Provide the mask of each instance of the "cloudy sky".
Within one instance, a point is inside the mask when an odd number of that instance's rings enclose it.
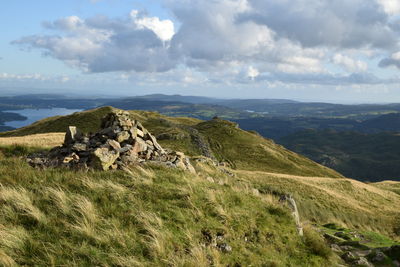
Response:
[[[156,93],[215,96],[229,98],[285,98],[303,100],[355,103],[368,102],[400,102],[400,0],[169,0],[10,0],[1,2],[0,15],[0,95],[19,91],[66,93],[137,95]]]

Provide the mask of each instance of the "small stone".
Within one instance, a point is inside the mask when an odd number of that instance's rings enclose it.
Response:
[[[69,126],[67,129],[64,141],[64,144],[67,145],[71,144],[75,142],[84,136],[82,134],[77,127],[73,126]]]
[[[149,133],[148,134],[148,135],[151,141],[156,149],[157,150],[162,150],[162,148],[158,143],[155,137]]]
[[[374,265],[367,261],[369,260],[365,259],[367,258],[361,257],[360,258],[355,261],[354,261],[353,265],[359,267],[374,267]]]
[[[132,138],[135,139],[136,139],[138,134],[137,130],[139,130],[134,126],[135,127],[131,127],[131,129],[129,131],[131,135]]]
[[[119,149],[120,154],[121,153],[125,153],[132,149],[133,146],[128,144],[126,144],[126,145]]]
[[[185,158],[184,161],[185,167],[186,165],[186,170],[187,170],[192,173],[195,174],[196,172],[196,171],[192,165],[191,166],[190,162],[188,158]]]
[[[120,143],[116,142],[118,141],[112,140],[111,139],[107,141],[107,142],[111,148],[112,147],[115,151],[119,151],[121,150],[121,146]]]
[[[220,243],[222,244],[218,244],[217,246],[222,252],[227,253],[232,251],[232,248],[229,244],[225,243]]]
[[[129,140],[130,136],[130,135],[127,131],[123,131],[119,133],[118,132],[116,139],[119,143],[121,143],[125,141]]]
[[[108,127],[104,129],[102,129],[99,133],[99,134],[109,136],[107,137],[114,138],[115,134],[114,130],[112,129],[114,128]]]
[[[359,257],[353,254],[353,253],[349,251],[347,252],[346,252],[340,257],[347,262],[354,262],[354,261],[359,259]]]
[[[72,150],[78,152],[82,152],[87,150],[87,145],[83,143],[76,143],[72,146]]]
[[[66,157],[63,159],[63,163],[66,164],[72,161],[74,159],[71,157]]]
[[[177,156],[172,154],[168,154],[170,155],[167,155],[168,160],[172,162],[175,162],[177,160]]]
[[[252,190],[253,195],[258,196],[260,195],[260,193],[258,189],[254,188]]]
[[[137,161],[138,160],[138,156],[134,154],[130,154],[128,155],[129,154],[121,156],[121,161],[126,165],[128,165],[132,163]]]
[[[143,138],[144,136],[144,135],[143,131],[137,128],[136,131],[136,135]]]
[[[183,169],[184,169],[185,171],[186,167],[182,160],[181,159],[177,159],[174,163],[178,168]]]
[[[208,181],[212,183],[215,183],[214,179],[211,177],[209,176],[205,179]]]
[[[147,145],[152,146],[153,146],[153,142],[151,140],[147,140],[145,141]]]
[[[138,138],[135,141],[135,143],[132,149],[135,154],[136,152],[136,154],[147,150],[147,145],[142,139]]]
[[[111,169],[114,170],[116,170],[118,168],[118,164],[113,164],[112,166],[111,164]]]

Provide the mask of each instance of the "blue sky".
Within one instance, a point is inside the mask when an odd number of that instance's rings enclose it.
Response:
[[[370,102],[400,102],[400,2],[396,0],[241,0],[96,0],[32,0],[3,1],[0,10],[0,94],[36,93],[45,92],[96,95],[140,95],[154,93],[197,95],[244,98],[285,98],[301,100],[355,103]]]

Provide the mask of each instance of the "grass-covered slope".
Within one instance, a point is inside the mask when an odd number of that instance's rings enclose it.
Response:
[[[212,150],[217,158],[222,161],[226,161],[238,169],[247,170],[257,170],[270,172],[312,176],[342,177],[334,171],[286,149],[282,146],[275,144],[272,140],[266,139],[256,133],[248,132],[236,127],[234,123],[218,119],[214,119],[196,125],[195,127],[202,135],[207,137]]]
[[[390,191],[391,191],[400,195],[400,182],[392,181],[382,181],[384,182],[373,183],[372,185],[376,186],[376,187]]]
[[[280,174],[238,170],[238,175],[247,181],[253,187],[257,189],[262,193],[292,194],[297,201],[301,217],[305,220],[321,224],[334,223],[352,229],[362,229],[366,231],[374,231],[393,236],[400,225],[400,195],[394,193],[395,187],[388,184],[386,186],[378,188],[375,184],[366,184],[355,180],[342,178],[337,179],[316,177],[304,177]]]
[[[205,172],[199,171],[199,176],[182,171],[153,166],[132,168],[130,172],[117,171],[109,172],[75,172],[59,169],[37,170],[30,168],[21,158],[0,156],[0,266],[196,266],[331,266],[336,259],[332,257],[321,239],[313,232],[307,231],[305,239],[298,236],[295,224],[288,209],[278,203],[274,198],[256,194],[238,179],[226,176],[211,166],[204,166]],[[205,175],[211,175],[216,183],[210,182]]]
[[[1,149],[0,162],[0,266],[26,265],[31,266],[191,266],[237,266],[335,266],[340,260],[332,254],[319,235],[309,225],[331,223],[363,232],[373,231],[396,238],[395,232],[399,224],[400,214],[400,196],[390,191],[347,179],[308,177],[251,171],[233,170],[234,176],[227,175],[211,164],[194,162],[197,174],[151,165],[133,167],[127,172],[120,171],[104,172],[78,172],[60,169],[36,170],[27,165],[24,159],[13,155],[24,156],[27,150],[17,146]],[[292,194],[298,204],[300,219],[305,227],[305,237],[298,236],[296,226],[288,208],[279,202],[279,194]]]
[[[219,119],[204,121],[192,118],[168,117],[155,112],[131,111],[131,115],[142,122],[147,129],[159,138],[160,144],[172,149],[182,151],[189,155],[202,155],[212,156],[221,161],[227,162],[231,167],[248,170],[255,170],[309,176],[342,177],[337,172],[316,163],[304,157],[292,152],[277,144],[254,133],[238,129],[234,123]],[[1,133],[0,137],[22,136],[32,134],[54,132],[64,132],[69,125],[74,125],[86,132],[93,132],[99,129],[101,118],[114,109],[110,107],[104,107],[93,110],[77,113],[67,116],[52,117],[35,123],[29,126],[9,132]]]

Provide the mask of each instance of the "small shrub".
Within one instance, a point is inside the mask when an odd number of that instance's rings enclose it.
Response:
[[[331,250],[323,238],[314,230],[311,227],[307,226],[308,227],[304,227],[304,240],[307,246],[310,250],[312,253],[327,259],[331,256],[332,252]]]

